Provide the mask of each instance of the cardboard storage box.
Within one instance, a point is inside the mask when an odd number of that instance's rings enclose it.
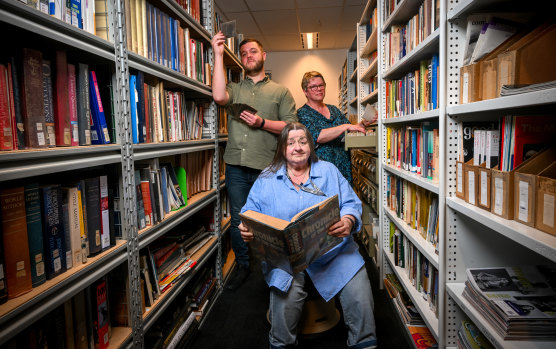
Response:
[[[514,178],[514,193],[515,197],[514,206],[514,220],[533,227],[535,225],[536,183],[537,175],[540,173],[556,160],[556,147],[552,147],[535,155],[535,156],[522,163],[519,167],[515,169]]]
[[[464,191],[465,180],[464,163],[460,161],[456,161],[456,197],[461,198],[459,199],[465,200],[465,189]]]
[[[491,170],[488,168],[482,166],[477,168],[478,172],[478,202],[478,206],[486,210],[490,210],[491,202]]]
[[[473,205],[477,206],[478,200],[478,190],[479,186],[478,179],[478,166],[472,165],[472,160],[470,160],[469,163],[465,163],[464,166],[465,178],[464,185],[465,197],[465,201]]]
[[[556,60],[556,24],[553,24],[532,37],[528,35],[513,45],[505,52],[498,55],[497,60],[498,73],[497,76],[497,90],[498,96],[502,85],[527,84],[532,84],[556,80],[556,65],[552,63]]]
[[[460,67],[460,104],[475,102],[481,100],[480,81],[481,83],[480,74],[480,64],[478,63],[468,65]]]
[[[502,171],[495,169],[491,169],[491,213],[492,213],[506,219],[511,220],[513,219],[514,209],[514,171]]]
[[[536,189],[536,208],[537,206],[536,214],[535,227],[540,230],[556,236],[556,225],[555,221],[556,211],[556,207],[555,203],[556,199],[556,162],[553,162],[551,166],[541,172],[537,178]]]

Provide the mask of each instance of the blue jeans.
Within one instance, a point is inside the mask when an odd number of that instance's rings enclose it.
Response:
[[[259,170],[246,167],[226,164],[225,182],[230,203],[231,225],[230,230],[232,246],[235,256],[237,264],[240,265],[249,266],[249,262],[248,247],[241,237],[238,227],[241,222],[239,217],[239,213],[241,209],[245,204],[250,190],[261,171]]]
[[[347,346],[351,349],[375,348],[377,344],[373,311],[374,305],[370,282],[365,267],[362,267],[356,274],[337,295],[342,306],[344,320],[348,330]],[[288,292],[284,293],[272,287],[270,291],[270,313],[271,329],[269,334],[270,348],[275,349],[293,347],[296,343],[297,327],[307,293],[304,289],[306,274],[302,272],[294,275],[291,286]]]

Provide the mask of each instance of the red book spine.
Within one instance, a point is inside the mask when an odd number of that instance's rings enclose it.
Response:
[[[13,150],[13,138],[10,103],[10,98],[8,84],[8,70],[6,66],[0,63],[0,150]]]
[[[141,181],[141,190],[144,208],[146,225],[151,226],[153,222],[153,216],[150,191],[149,185],[149,181]]]
[[[68,80],[68,103],[70,119],[71,131],[71,146],[79,146],[78,118],[77,113],[77,107],[76,80],[76,76],[75,65],[71,64],[67,64]]]
[[[14,87],[12,79],[12,69],[16,68],[10,63],[8,63],[7,74],[8,72],[8,89],[10,104],[10,114],[12,126],[12,138],[13,150],[17,149],[17,131],[16,126],[17,122],[16,121],[15,108],[14,91]]]
[[[109,344],[109,335],[108,331],[109,327],[109,313],[107,297],[107,290],[106,283],[103,279],[101,282],[96,285],[95,294],[96,292],[96,316],[93,322],[94,329],[96,330],[95,343],[98,345],[97,348],[102,349],[108,348]]]
[[[68,105],[68,68],[66,52],[62,50],[56,50],[56,82],[54,90],[54,104],[56,131],[56,140],[57,146],[69,146],[72,144],[71,133],[71,126]]]

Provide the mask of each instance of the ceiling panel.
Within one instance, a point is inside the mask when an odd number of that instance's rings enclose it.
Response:
[[[267,35],[266,38],[265,51],[285,51],[302,50],[301,45],[301,41],[299,35],[293,34],[284,34],[280,35]]]
[[[342,13],[342,7],[333,7],[331,8],[300,9],[298,11],[301,32],[311,32],[334,31],[340,30],[341,25],[341,21],[338,20],[338,14]]]
[[[230,20],[236,20],[236,27],[237,33],[242,33],[245,35],[260,35],[261,33],[257,25],[249,12],[237,12],[235,13],[228,13],[227,16]]]
[[[343,4],[344,0],[298,0],[296,1],[297,5],[297,8],[301,9],[304,8],[310,8],[331,7],[339,7],[343,6]]]
[[[253,12],[253,15],[263,33],[264,36],[269,35],[292,34],[299,34],[298,25],[295,10],[278,10],[274,11]]]
[[[353,42],[353,41],[355,37],[355,31],[341,31],[336,33],[336,48],[349,48]]]
[[[342,18],[341,31],[351,31],[355,32],[356,24],[361,18],[362,13],[364,9],[360,6],[345,6],[344,11]]]
[[[267,11],[271,10],[290,9],[295,9],[294,0],[245,0],[248,6],[251,11]]]
[[[229,12],[241,12],[248,11],[248,9],[245,4],[243,0],[216,0],[214,1],[216,5],[220,10],[219,13],[225,15]]]

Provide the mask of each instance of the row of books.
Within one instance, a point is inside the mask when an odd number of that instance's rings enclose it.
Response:
[[[370,14],[368,23],[365,23],[366,34],[365,39],[366,37],[366,42],[368,41],[373,31],[375,31],[377,27],[378,22],[377,11],[378,8],[375,6],[373,10],[372,10]]]
[[[95,281],[90,285],[39,319],[5,344],[6,348],[94,348],[105,349],[109,347],[112,334],[116,327],[128,326],[127,301],[127,291],[126,278],[118,278],[112,273]],[[122,323],[117,320],[116,313],[121,317]]]
[[[181,154],[175,165],[170,162],[160,162],[158,158],[136,164],[135,178],[137,213],[137,226],[140,230],[158,223],[171,212],[186,206],[190,197],[201,192],[211,190],[213,150],[206,150],[198,152]]]
[[[439,277],[438,270],[434,268],[428,259],[423,256],[415,245],[413,245],[405,235],[397,229],[397,227],[390,221],[389,234],[389,245],[390,251],[393,255],[395,265],[403,269],[409,280],[416,290],[427,303],[435,315],[438,316],[438,291]]]
[[[115,242],[114,218],[108,176],[101,175],[66,184],[40,185],[36,183],[0,190],[1,216],[1,226],[3,247],[0,251],[4,269],[2,273],[5,277],[5,287],[0,292],[0,301],[17,297],[72,268],[87,262],[87,258],[110,248]]]
[[[437,348],[438,346],[434,337],[424,322],[421,316],[413,304],[411,300],[395,275],[396,274],[386,273],[384,280],[384,284],[389,296],[393,302],[394,306],[408,330],[414,343],[416,348],[420,349]]]
[[[213,270],[209,266],[205,266],[194,276],[190,283],[191,287],[189,287],[180,294],[176,299],[173,304],[145,334],[145,343],[148,348],[188,348],[197,330],[201,316],[199,304],[206,308],[211,302],[216,293],[217,285]]]
[[[433,4],[433,0],[424,0],[415,16],[411,18],[407,24],[403,25],[392,25],[387,32],[384,33],[384,40],[385,46],[384,50],[385,60],[385,70],[394,65],[414,49],[439,27],[439,9]]]
[[[186,100],[184,92],[165,90],[163,80],[154,86],[146,83],[142,72],[130,75],[130,99],[133,143],[149,143],[168,142],[200,139],[207,134],[203,129],[205,113],[208,109],[206,104],[191,100]]]
[[[419,126],[387,127],[386,132],[387,136],[386,143],[386,163],[392,166],[414,173],[419,174],[424,178],[430,179],[434,182],[438,182],[439,162],[439,141],[438,134],[439,130],[436,122],[424,122]]]
[[[222,107],[218,107],[217,110],[218,129],[218,133],[221,134],[228,134],[228,115],[226,109]]]
[[[182,26],[179,19],[152,4],[145,0],[126,0],[126,9],[125,14],[128,50],[129,50],[193,79],[209,85],[211,73],[207,50],[204,42],[191,37],[190,28]]]
[[[386,195],[388,207],[392,213],[407,224],[410,228],[415,230],[420,234],[422,238],[429,242],[436,248],[439,240],[438,235],[438,199],[437,195],[425,189],[403,179],[387,173],[387,190]]]
[[[556,130],[556,122],[552,115],[507,115],[496,121],[477,121],[463,122],[459,124],[459,158],[461,162],[467,163],[472,160],[475,166],[484,165],[488,168],[495,168],[505,171],[511,171],[538,152],[554,142],[553,137]]]
[[[68,63],[66,51],[58,50],[52,54],[53,62],[46,58],[48,55],[34,49],[24,48],[21,59],[12,58],[7,64],[0,64],[0,122],[2,129],[0,136],[0,150],[10,150],[98,144],[106,144],[111,142],[110,130],[114,128],[112,115],[111,80],[108,87],[99,85],[96,71],[90,69],[86,63]],[[108,127],[105,110],[110,113],[108,119],[112,126]]]
[[[556,292],[554,282],[555,268],[549,265],[527,265],[523,266],[491,268],[470,268],[466,270],[467,278],[463,295],[504,340],[552,341],[556,340]]]
[[[109,28],[109,18],[111,18],[108,14],[111,10],[109,7],[111,4],[109,0],[100,0],[90,1],[80,0],[60,1],[38,0],[19,0],[28,6],[65,22],[75,27],[96,35],[106,40],[112,41],[111,35],[108,34]]]
[[[404,116],[427,111],[437,109],[439,105],[439,84],[439,58],[438,54],[434,54],[431,59],[420,61],[419,69],[409,72],[402,78],[398,80],[385,81],[386,97],[386,118],[390,118]]]

